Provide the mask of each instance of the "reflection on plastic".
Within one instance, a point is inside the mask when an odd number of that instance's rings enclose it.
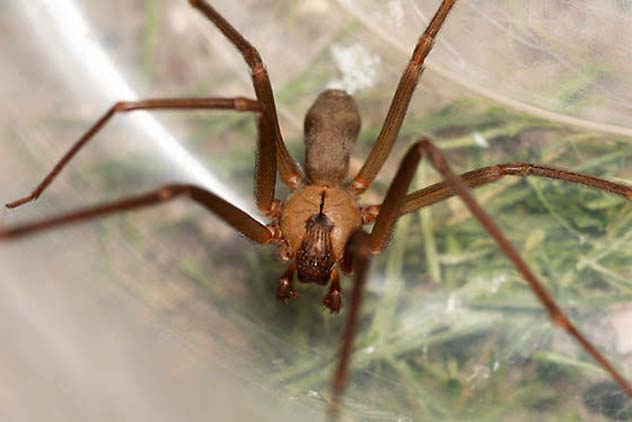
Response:
[[[632,112],[632,65],[628,40],[632,39],[632,8],[628,2],[606,1],[580,3],[576,2],[528,1],[501,2],[478,0],[459,2],[439,42],[442,47],[433,52],[428,68],[475,92],[529,114],[589,129],[632,136],[632,123],[629,117]],[[375,33],[407,55],[418,33],[418,29],[427,23],[437,2],[419,2],[407,0],[380,1],[376,0],[338,0],[340,4]]]
[[[41,43],[50,47],[46,50],[53,55],[57,54],[59,47],[75,60],[70,63],[63,63],[59,70],[69,81],[79,73],[91,78],[90,83],[91,88],[113,102],[124,99],[130,102],[139,98],[113,64],[95,38],[77,6],[73,0],[38,0],[30,3],[21,2],[21,12],[26,15],[30,30],[37,34]],[[176,165],[178,169],[198,183],[208,188],[243,209],[248,210],[252,209],[236,196],[196,160],[147,112],[134,112],[134,121],[138,130],[155,140],[155,145]]]

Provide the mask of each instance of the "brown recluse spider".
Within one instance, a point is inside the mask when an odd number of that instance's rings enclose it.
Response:
[[[258,131],[255,178],[255,197],[257,208],[272,221],[266,226],[206,189],[191,184],[170,184],[146,193],[17,226],[0,228],[0,240],[7,240],[72,223],[124,211],[160,204],[183,197],[202,205],[240,233],[257,243],[274,245],[281,259],[289,263],[277,286],[276,298],[284,302],[296,298],[293,282],[296,276],[300,282],[330,286],[321,303],[333,313],[338,313],[343,305],[339,271],[354,275],[346,322],[341,336],[338,362],[333,378],[333,392],[329,407],[329,418],[337,420],[348,371],[363,293],[372,256],[383,251],[387,245],[397,219],[402,215],[453,197],[458,196],[523,277],[545,309],[554,325],[568,333],[612,378],[627,395],[632,397],[632,386],[570,321],[499,229],[470,193],[470,189],[492,183],[506,176],[534,176],[583,185],[632,200],[632,187],[560,169],[520,162],[502,164],[481,168],[457,175],[452,171],[443,154],[429,139],[423,138],[411,146],[403,159],[382,203],[370,206],[358,206],[357,198],[371,185],[393,147],[433,42],[456,0],[444,0],[415,47],[412,56],[401,77],[379,135],[359,173],[346,185],[350,155],[360,129],[360,118],[353,98],[342,90],[328,90],[320,94],[306,115],[304,129],[306,151],[303,175],[286,149],[279,125],[272,88],[266,69],[258,51],[205,0],[189,0],[192,6],[212,22],[239,51],[249,67],[256,98],[167,98],[117,102],[73,145],[31,194],[6,204],[7,208],[15,208],[37,199],[82,147],[117,113],[138,110],[222,109],[256,114]],[[444,181],[411,193],[407,193],[418,164],[426,156]],[[292,192],[285,201],[275,199],[276,171]],[[374,227],[368,232],[361,229],[372,222]]]

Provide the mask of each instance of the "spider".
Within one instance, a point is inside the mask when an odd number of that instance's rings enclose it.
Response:
[[[372,183],[392,148],[423,69],[423,63],[456,0],[444,0],[420,38],[399,83],[381,131],[359,173],[347,184],[350,154],[360,129],[360,118],[353,98],[342,90],[328,90],[320,94],[308,112],[304,123],[306,155],[303,174],[287,151],[280,131],[272,89],[263,61],[254,47],[208,3],[202,0],[190,0],[191,5],[212,22],[240,52],[250,69],[256,98],[169,98],[116,103],[83,135],[31,194],[8,203],[7,208],[15,208],[37,199],[81,148],[116,114],[135,110],[180,109],[222,109],[255,114],[258,130],[255,181],[255,197],[257,208],[272,221],[265,226],[213,193],[194,185],[172,184],[147,193],[18,226],[0,228],[0,239],[5,240],[113,213],[161,204],[179,198],[187,198],[202,205],[240,233],[257,243],[274,245],[281,259],[288,262],[287,269],[277,282],[276,297],[281,303],[296,299],[295,281],[329,286],[321,302],[333,313],[339,313],[343,303],[339,271],[353,275],[353,289],[347,305],[349,310],[341,339],[338,363],[333,379],[333,392],[329,413],[332,419],[337,419],[347,376],[362,297],[372,255],[382,252],[386,248],[395,223],[400,216],[455,196],[460,198],[523,276],[556,325],[570,334],[612,377],[626,393],[632,397],[632,387],[572,324],[544,288],[542,284],[471,195],[469,189],[494,182],[508,175],[541,177],[581,184],[632,199],[632,188],[591,176],[529,163],[509,163],[477,169],[458,176],[451,169],[442,152],[427,138],[421,139],[408,150],[382,204],[361,207],[356,200]],[[406,194],[421,157],[426,157],[445,180],[423,189]],[[284,201],[275,198],[276,172],[293,193]],[[370,232],[362,228],[373,223]]]

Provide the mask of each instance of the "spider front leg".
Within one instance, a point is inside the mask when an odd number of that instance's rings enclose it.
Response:
[[[423,155],[428,155],[433,167],[443,176],[447,189],[460,197],[470,211],[488,233],[496,242],[507,257],[521,274],[533,292],[548,312],[550,318],[555,326],[564,330],[579,343],[586,352],[607,372],[626,394],[632,398],[632,386],[617,370],[574,325],[563,312],[541,282],[536,276],[495,224],[470,193],[465,182],[451,170],[443,154],[428,140],[424,139],[412,146],[404,157],[397,174],[388,191],[370,236],[370,248],[373,253],[377,253],[384,249],[390,237],[395,223],[402,211],[405,195],[419,162]],[[628,187],[626,191],[617,191],[613,183],[613,192],[628,196],[632,191]],[[594,184],[584,183],[596,187]],[[578,178],[577,183],[582,183]]]
[[[537,177],[563,181],[563,182],[586,186],[623,197],[625,199],[632,200],[632,187],[589,175],[572,172],[567,170],[534,164],[519,162],[515,163],[508,163],[485,167],[463,173],[460,177],[468,188],[475,188],[495,182],[507,176],[530,177]],[[406,195],[401,209],[400,214],[408,213],[447,199],[455,195],[454,191],[447,182],[440,182]],[[375,219],[369,211],[379,209],[379,205],[371,207],[365,207],[369,216]]]
[[[361,169],[354,178],[349,190],[356,195],[360,194],[368,188],[382,167],[391,150],[400,130],[414,92],[424,69],[424,63],[433,46],[434,40],[445,21],[456,0],[443,0],[428,26],[420,37],[407,66],[400,79],[384,122],[377,139]]]
[[[6,204],[7,208],[14,208],[35,200],[39,197],[68,163],[110,120],[117,113],[128,112],[136,110],[187,110],[216,109],[260,113],[262,108],[256,100],[240,97],[232,98],[167,98],[117,102],[108,109],[75,143],[57,163],[53,168],[29,195]],[[258,207],[264,212],[271,211],[274,205],[273,197],[274,193],[274,180],[276,173],[276,154],[273,138],[264,136],[260,129],[258,138],[257,169],[255,184],[256,199]]]
[[[281,133],[272,88],[268,74],[259,53],[226,19],[204,0],[189,0],[190,4],[208,18],[239,51],[250,68],[252,81],[257,99],[263,108],[263,116],[262,129],[264,136],[274,138],[277,154],[277,161],[281,178],[288,187],[293,190],[300,186],[302,178],[298,168],[286,148]]]
[[[359,311],[364,293],[371,255],[369,234],[359,229],[352,234],[347,242],[344,255],[340,266],[344,272],[353,272],[353,287],[347,316],[340,340],[338,354],[338,360],[332,382],[332,395],[328,409],[328,419],[332,422],[339,420],[340,405],[348,374],[348,368],[350,363],[352,350],[358,323]]]
[[[260,244],[266,244],[274,240],[274,232],[260,223],[245,212],[207,190],[194,185],[175,184],[163,186],[157,190],[111,202],[105,203],[71,212],[54,217],[10,227],[0,227],[0,241],[22,237],[37,232],[106,216],[112,214],[162,204],[181,197],[187,198],[201,205],[248,238]]]

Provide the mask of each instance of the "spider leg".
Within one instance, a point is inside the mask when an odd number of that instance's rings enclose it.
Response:
[[[115,103],[98,119],[88,131],[83,134],[57,163],[52,170],[29,195],[6,204],[7,208],[14,208],[37,199],[69,162],[105,125],[115,114],[122,112],[129,112],[135,110],[178,110],[201,109],[218,109],[257,113],[261,111],[261,107],[257,101],[241,97],[233,98],[172,98],[150,99],[135,101],[123,101]],[[274,162],[274,144],[267,146],[264,138],[260,142],[258,155],[262,155],[258,159],[268,162]],[[259,188],[258,184],[256,192],[261,191],[261,199],[257,194],[257,204],[266,210],[271,207],[273,193],[269,193],[270,188]],[[266,173],[267,180],[266,185],[272,184],[272,192],[274,188],[274,182],[275,172],[269,175],[271,164],[257,166],[262,173]],[[264,177],[257,171],[257,182],[263,184],[260,180]]]
[[[587,175],[571,172],[566,170],[533,164],[519,162],[494,165],[474,170],[461,174],[460,177],[468,188],[474,188],[492,183],[510,175],[523,177],[532,176],[558,180],[570,183],[583,185],[603,191],[621,196],[627,199],[632,199],[632,187],[626,185]],[[455,195],[454,191],[447,182],[440,182],[406,195],[399,214],[402,215],[425,207],[447,199]]]
[[[340,404],[345,385],[358,322],[359,311],[364,293],[371,255],[369,234],[359,229],[352,234],[347,242],[341,265],[345,272],[353,271],[354,275],[353,285],[349,308],[339,345],[338,360],[333,379],[332,388],[332,395],[328,410],[328,420],[334,422],[338,420],[340,411]]]
[[[564,330],[578,342],[582,347],[612,378],[628,396],[632,397],[632,386],[578,329],[571,322],[544,287],[542,283],[535,275],[495,224],[470,193],[466,183],[451,170],[443,153],[428,140],[424,139],[411,147],[403,159],[397,174],[389,189],[371,234],[370,245],[372,253],[377,253],[384,249],[391,235],[394,224],[400,215],[405,195],[419,162],[424,154],[428,156],[434,168],[444,177],[447,188],[459,196],[473,215],[496,242],[507,257],[521,274],[533,292],[548,312],[550,318],[554,325]],[[574,175],[575,182],[582,183],[589,179],[577,178],[581,175]],[[618,191],[612,188],[613,192],[627,195],[629,191]],[[596,181],[591,186],[597,187]],[[598,180],[600,184],[606,181]]]
[[[349,190],[356,195],[365,191],[372,182],[382,167],[394,144],[409,106],[412,97],[424,69],[424,62],[432,48],[434,40],[456,0],[443,0],[437,11],[426,29],[419,39],[408,64],[401,77],[390,106],[389,110],[377,139],[367,158],[359,172],[353,180]]]
[[[269,243],[273,238],[273,232],[254,219],[248,214],[207,190],[193,185],[183,184],[164,185],[157,190],[126,198],[113,202],[104,203],[54,217],[11,227],[0,227],[0,241],[19,237],[73,223],[93,219],[115,213],[161,204],[180,197],[187,198],[203,206],[238,231],[255,242],[263,244]]]
[[[204,0],[189,0],[190,4],[208,18],[239,51],[250,68],[252,81],[257,99],[263,108],[264,123],[262,136],[274,138],[276,147],[279,172],[284,183],[294,191],[302,182],[302,177],[295,163],[286,148],[281,133],[272,89],[267,71],[257,49],[250,44],[226,19]]]

